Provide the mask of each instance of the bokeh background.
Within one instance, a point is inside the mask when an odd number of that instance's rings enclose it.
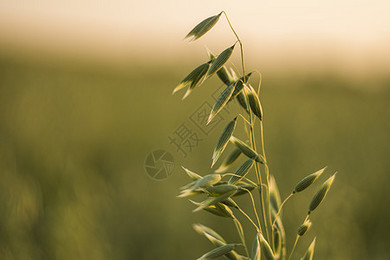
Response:
[[[238,109],[237,104],[231,104],[228,111],[223,111],[216,127],[205,134],[190,120],[205,102],[212,105],[213,97],[223,89],[216,78],[196,89],[186,101],[181,101],[181,94],[172,96],[171,91],[185,75],[207,58],[205,45],[216,54],[236,41],[223,18],[208,35],[190,45],[182,39],[192,27],[205,18],[225,10],[244,43],[247,68],[260,70],[263,74],[262,93],[267,157],[283,198],[287,196],[298,180],[327,164],[328,169],[323,180],[335,171],[339,172],[335,183],[325,201],[313,215],[313,228],[298,245],[297,256],[302,255],[312,239],[317,234],[316,259],[389,259],[390,229],[389,189],[390,119],[390,4],[387,0],[273,1],[87,1],[13,1],[1,0],[0,8],[0,259],[195,259],[212,248],[211,244],[192,230],[191,223],[202,223],[213,227],[230,241],[237,242],[234,227],[230,220],[216,218],[203,213],[191,213],[193,206],[185,200],[176,199],[178,188],[188,181],[179,166],[183,165],[201,174],[210,173],[211,153],[220,132]],[[290,249],[297,229],[306,213],[306,208],[315,189],[311,189],[287,203],[284,216]],[[144,164],[148,153],[160,149],[166,150],[174,156],[175,167],[168,179],[156,181],[145,172]],[[183,123],[201,138],[185,157],[169,140]],[[255,233],[244,220],[248,242]],[[238,200],[249,210],[249,199],[244,197]],[[233,55],[232,62],[240,66],[238,52]]]

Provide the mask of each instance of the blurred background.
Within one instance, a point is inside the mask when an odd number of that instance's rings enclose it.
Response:
[[[244,44],[247,70],[260,70],[263,74],[261,98],[265,115],[264,119],[266,150],[271,172],[277,180],[282,198],[286,197],[301,178],[327,165],[322,181],[335,171],[339,172],[335,182],[325,201],[312,216],[313,228],[298,245],[296,257],[301,256],[316,234],[317,240],[315,259],[389,259],[390,229],[389,187],[390,147],[390,31],[389,1],[384,0],[268,1],[93,1],[89,0],[67,1],[31,0],[15,1],[1,0],[0,6],[0,259],[195,259],[214,247],[192,229],[191,223],[201,223],[213,227],[229,241],[238,243],[233,223],[229,220],[216,218],[203,212],[191,213],[193,206],[188,201],[176,198],[178,188],[189,181],[181,169],[182,165],[202,175],[210,173],[211,154],[220,132],[239,110],[237,103],[230,104],[211,127],[206,128],[197,121],[202,113],[208,112],[223,86],[214,77],[197,89],[186,100],[181,101],[182,93],[172,96],[172,90],[193,68],[207,60],[205,46],[217,54],[236,41],[224,18],[203,38],[190,44],[183,39],[190,29],[203,19],[225,10]],[[286,204],[284,217],[290,250],[298,227],[302,222],[315,187],[297,196]],[[166,165],[167,178],[153,175],[150,169],[163,167],[160,161],[153,166],[148,155],[159,150],[168,151],[174,164]],[[190,146],[176,146],[178,135],[184,129],[191,133]],[[249,224],[243,220],[248,242],[253,240],[254,233]],[[250,212],[249,198],[243,197],[237,200]],[[231,60],[239,67],[239,53],[237,48]],[[244,139],[244,132],[236,134]],[[259,78],[253,76],[254,85]]]

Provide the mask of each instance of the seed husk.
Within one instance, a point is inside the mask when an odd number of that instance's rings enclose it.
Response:
[[[217,75],[222,82],[226,85],[228,86],[234,81],[232,77],[229,73],[225,66],[223,66],[217,71]],[[211,60],[215,60],[215,56],[210,52],[212,51],[208,51],[208,52],[210,59]]]
[[[235,46],[235,44],[230,47],[226,49],[221,53],[218,56],[212,63],[210,68],[207,74],[208,77],[212,76],[215,73],[219,70],[221,69],[231,56]]]
[[[237,138],[233,136],[231,136],[230,140],[236,147],[240,149],[242,153],[246,155],[247,157],[251,158],[256,161],[262,164],[264,164],[264,162],[256,152],[245,143]]]
[[[203,208],[203,210],[204,210],[214,215],[227,218],[231,218],[233,217],[233,213],[232,212],[228,207],[221,204],[222,203],[218,203],[215,205],[211,205]],[[192,203],[197,206],[200,206],[201,204],[201,203],[190,200],[188,200]]]
[[[309,175],[302,179],[295,187],[293,192],[300,192],[304,190],[317,180],[320,176],[325,170],[328,167],[325,167],[317,171],[316,172]]]
[[[235,249],[239,244],[228,244],[221,246],[214,249],[205,254],[196,260],[201,260],[212,259],[217,257],[222,256],[231,251]]]
[[[258,186],[251,184],[245,183],[241,183],[241,182],[237,184],[236,184],[239,188],[239,189],[235,195],[233,196],[239,196],[245,194],[249,193],[246,190],[252,191],[253,190],[258,187]]]
[[[256,235],[252,243],[251,256],[251,260],[260,260],[261,258],[260,243],[257,235]]]
[[[313,258],[315,246],[316,240],[316,238],[314,238],[308,249],[305,254],[301,260],[312,260]]]
[[[201,203],[197,208],[192,211],[195,212],[196,212],[205,208],[206,207],[210,206],[225,200],[230,197],[233,196],[236,191],[234,189],[233,191],[227,192],[219,196],[215,197],[211,197],[202,202]]]
[[[238,95],[243,89],[244,87],[244,83],[247,83],[248,80],[252,74],[252,72],[248,73],[247,75],[243,76],[236,81],[236,85],[231,99],[232,99]]]
[[[279,209],[281,204],[281,200],[279,191],[274,177],[272,174],[270,177],[269,191],[270,195],[270,203],[271,207],[275,210],[276,213]],[[282,215],[282,212],[280,212],[280,215]]]
[[[249,113],[249,107],[247,99],[245,94],[244,94],[246,91],[244,88],[243,91],[239,92],[236,97],[237,100],[241,107],[248,113]]]
[[[199,175],[200,174],[195,173],[188,169],[182,166],[182,167],[187,174],[191,179],[195,181],[201,178],[203,177]]]
[[[193,37],[192,38],[192,40],[196,40],[202,36],[210,30],[218,21],[220,16],[221,16],[222,12],[217,15],[207,18],[194,27],[187,35],[185,38]]]
[[[206,74],[210,66],[210,63],[208,63],[208,66],[204,66],[202,70],[203,71],[200,71],[198,75],[196,75],[192,81],[190,86],[186,92],[182,99],[183,100],[187,97],[188,97],[191,92],[192,92],[195,87],[202,84],[206,76]]]
[[[178,91],[184,88],[188,85],[193,86],[192,88],[193,88],[201,82],[201,80],[206,74],[210,66],[210,62],[207,62],[200,65],[192,71],[180,82],[178,86],[174,89],[172,94],[174,94]]]
[[[278,259],[281,253],[282,247],[282,237],[280,232],[278,228],[279,227],[275,227],[274,229],[273,227],[274,249],[274,254],[276,259]]]
[[[213,153],[212,158],[212,163],[211,167],[213,167],[213,166],[220,156],[224,150],[228,143],[230,138],[232,135],[236,126],[237,118],[236,116],[234,119],[230,121],[223,131],[218,140]]]
[[[192,196],[204,193],[202,191],[198,191],[190,190],[186,189],[188,190],[184,190],[180,192],[180,194],[176,197],[180,198]]]
[[[243,163],[243,164],[238,167],[234,173],[236,175],[242,176],[240,177],[236,176],[232,176],[228,182],[234,184],[242,179],[242,178],[246,176],[246,175],[249,171],[253,165],[254,161],[253,159],[248,159],[248,160]]]
[[[234,88],[234,84],[231,84],[221,93],[213,107],[209,116],[208,121],[207,119],[207,123],[208,125],[215,116],[217,114],[222,110],[229,100],[233,92]]]
[[[219,167],[215,172],[216,173],[222,173],[226,171],[235,161],[240,155],[241,154],[241,150],[237,148],[234,148],[231,153],[230,153]]]
[[[227,198],[227,199],[222,201],[221,203],[229,207],[236,208],[238,208],[238,206],[236,202],[231,198]],[[234,193],[234,195],[232,197],[236,195]]]
[[[308,218],[303,224],[299,227],[297,232],[299,236],[303,236],[308,230],[311,227],[312,223]]]
[[[261,233],[259,233],[257,234],[259,238],[262,251],[264,255],[267,260],[275,260],[275,257],[273,252],[268,242],[266,241]]]
[[[196,232],[202,235],[207,235],[211,237],[215,240],[222,241],[220,242],[226,243],[226,242],[221,235],[220,236],[217,232],[210,228],[201,224],[193,224],[193,227]],[[212,242],[214,241],[209,240]]]
[[[205,189],[210,193],[211,196],[219,196],[226,193],[227,192],[233,191],[237,191],[238,189],[238,187],[234,185],[230,184],[224,184],[222,185],[212,186]]]
[[[263,120],[263,112],[261,104],[259,98],[257,94],[251,86],[248,87],[248,86],[244,84],[244,86],[247,91],[246,94],[247,92],[248,101],[252,112],[258,117],[260,121]]]
[[[329,178],[329,179],[324,182],[322,186],[314,196],[309,206],[309,213],[316,209],[318,206],[320,204],[327,194],[333,182],[336,175],[336,173]]]
[[[219,174],[210,174],[205,176],[200,179],[199,178],[191,188],[193,190],[199,188],[206,188],[213,185],[217,183],[221,180],[221,175]]]

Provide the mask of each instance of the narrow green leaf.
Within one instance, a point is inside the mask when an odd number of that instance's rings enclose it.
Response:
[[[258,154],[251,148],[245,143],[237,138],[233,136],[231,136],[230,140],[236,147],[240,149],[242,153],[246,155],[248,157],[260,163],[264,164],[264,162],[260,155]]]
[[[209,78],[211,76],[219,70],[221,69],[231,56],[235,46],[235,44],[230,47],[226,49],[213,61],[209,70],[207,74]]]
[[[228,244],[221,246],[214,249],[205,254],[196,260],[201,260],[212,259],[217,257],[222,256],[231,251],[235,249],[239,244]]]
[[[315,240],[313,240],[305,254],[301,260],[312,260],[313,258],[315,246],[316,240],[316,238],[313,239]]]
[[[213,167],[213,166],[220,156],[224,150],[229,141],[229,140],[233,133],[236,125],[237,119],[237,117],[234,118],[234,119],[230,121],[223,131],[218,140],[213,153],[212,158],[212,163],[211,167]]]
[[[328,167],[325,167],[317,171],[316,172],[309,175],[302,179],[295,187],[293,192],[300,192],[304,190],[317,180],[320,176],[325,170]]]
[[[220,95],[217,100],[212,109],[208,119],[207,123],[208,125],[211,121],[215,116],[215,115],[221,111],[229,100],[233,92],[234,88],[234,84],[232,84],[226,88]]]
[[[195,182],[189,189],[194,190],[198,188],[206,188],[213,185],[217,183],[221,180],[221,175],[219,174],[209,174],[196,181]]]
[[[215,172],[216,173],[221,173],[226,171],[235,161],[240,155],[241,154],[241,150],[237,148],[234,148],[233,150],[226,158],[220,166]]]
[[[238,167],[234,173],[236,175],[242,176],[240,177],[236,176],[232,176],[228,182],[234,184],[240,180],[244,177],[245,177],[247,173],[248,173],[250,169],[253,165],[254,161],[253,159],[248,159],[248,160],[243,163],[243,164]]]
[[[316,209],[318,206],[320,204],[327,194],[335,178],[336,174],[335,172],[329,179],[324,182],[322,186],[319,190],[314,196],[309,206],[309,213]]]
[[[197,25],[189,32],[185,38],[193,37],[192,40],[195,40],[199,38],[209,31],[218,21],[220,16],[221,16],[222,12],[220,14],[210,17],[204,20]]]

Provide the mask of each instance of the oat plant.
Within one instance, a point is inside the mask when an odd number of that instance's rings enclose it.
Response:
[[[241,107],[242,113],[236,114],[223,130],[211,155],[211,172],[199,174],[183,167],[184,172],[189,176],[190,182],[182,187],[178,198],[188,198],[195,208],[193,212],[203,211],[221,218],[230,218],[238,234],[238,239],[234,241],[227,241],[218,233],[212,229],[201,224],[193,224],[195,231],[204,236],[213,244],[214,248],[206,252],[201,252],[199,259],[211,259],[222,257],[229,259],[248,259],[257,260],[263,258],[268,260],[275,259],[313,259],[315,243],[315,237],[310,245],[301,245],[308,248],[304,256],[299,256],[294,253],[299,241],[309,230],[312,223],[310,218],[311,214],[319,205],[325,197],[335,179],[335,174],[331,175],[322,185],[314,195],[300,226],[297,225],[296,238],[291,249],[287,250],[286,234],[282,217],[282,208],[289,199],[303,192],[317,180],[324,172],[326,167],[319,170],[307,176],[297,183],[288,196],[282,202],[278,189],[276,181],[268,166],[264,146],[263,111],[260,99],[260,90],[262,75],[257,71],[248,72],[245,67],[243,45],[238,35],[234,29],[226,13],[222,12],[204,20],[192,29],[186,37],[194,41],[206,34],[222,17],[226,18],[227,23],[237,40],[216,56],[209,51],[207,60],[198,66],[185,77],[172,92],[175,93],[186,88],[183,99],[188,97],[194,89],[203,84],[206,80],[215,75],[227,86],[220,94],[210,112],[207,124],[230,102],[236,100],[237,105]],[[246,211],[234,200],[238,196],[247,196],[252,209]],[[240,72],[230,60],[232,53],[238,48],[240,52],[241,65]],[[215,166],[228,145],[233,149],[216,168]],[[253,229],[244,231],[242,223],[243,219],[249,222]],[[235,130],[241,126],[245,130],[246,136],[239,137]],[[245,240],[245,233],[249,234],[254,233],[254,239],[249,243]],[[231,169],[232,164],[239,159],[243,161],[237,169]],[[257,196],[252,195],[257,192]]]

